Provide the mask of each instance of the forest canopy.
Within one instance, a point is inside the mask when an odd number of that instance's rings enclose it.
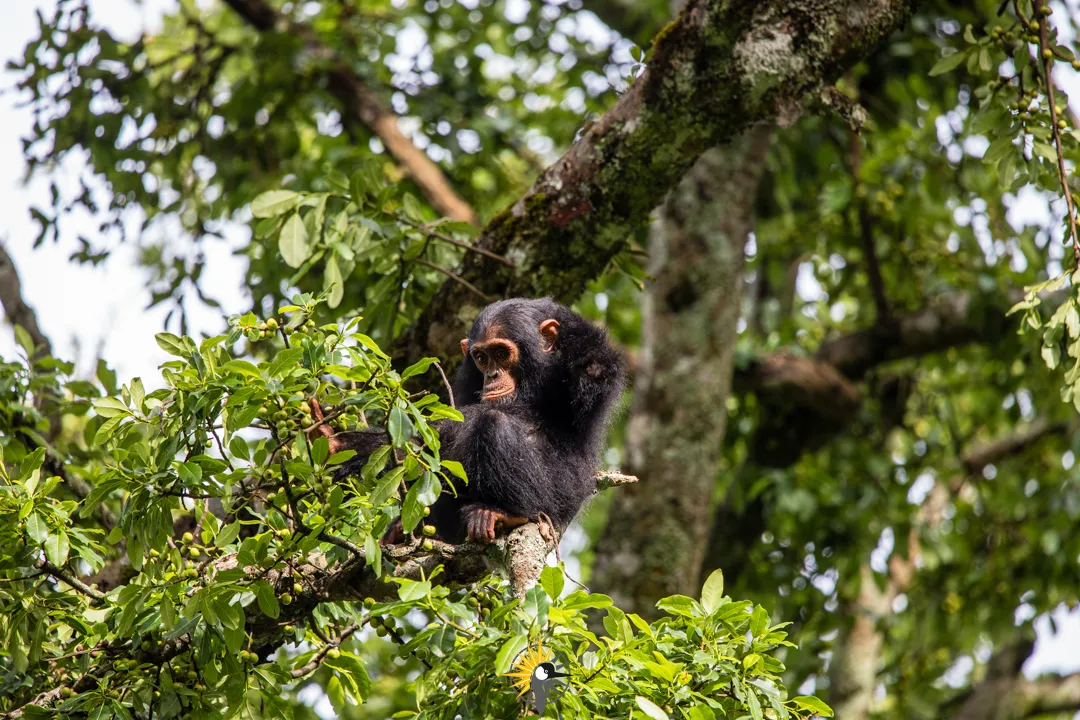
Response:
[[[1074,195],[1080,133],[1067,90],[1077,87],[1076,9],[1039,0],[952,3],[692,0],[679,8],[653,0],[183,1],[138,38],[120,38],[96,19],[97,0],[58,0],[8,69],[34,119],[22,142],[28,177],[49,181],[50,201],[29,208],[40,235],[0,243],[0,301],[21,351],[0,361],[0,717],[84,717],[504,718],[535,711],[517,673],[547,657],[569,673],[546,713],[567,718],[1065,718],[1080,710],[1080,665],[1036,663],[1036,628],[1069,616],[1079,599],[1080,240]],[[426,529],[427,508],[469,480],[461,464],[444,458],[435,422],[462,418],[446,381],[461,361],[460,341],[481,308],[504,297],[552,297],[606,328],[633,375],[596,478],[597,494],[560,542],[543,523],[528,523],[491,546],[439,542]],[[109,267],[119,249],[135,245],[151,306],[170,309],[156,342],[169,358],[152,377],[120,377],[106,356],[88,374],[53,349],[6,248],[18,243],[69,248],[71,264]],[[388,441],[352,480],[334,476],[350,453],[333,453],[320,429],[385,428]],[[240,231],[245,274],[228,290],[206,282],[207,251]],[[197,329],[188,315],[242,290],[247,308]],[[404,545],[379,545],[393,520],[418,535]]]

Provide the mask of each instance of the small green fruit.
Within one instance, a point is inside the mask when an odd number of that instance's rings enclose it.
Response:
[[[185,532],[182,537],[182,542],[186,544],[191,544],[194,540],[194,535],[190,532]]]
[[[281,595],[279,599],[282,605],[288,605],[292,603],[293,598],[291,594],[286,592]]]
[[[304,589],[303,585],[299,583],[294,583],[293,587],[293,591],[297,594],[299,594],[303,593]]]
[[[332,659],[336,659],[340,657],[340,651],[337,647],[333,647],[327,652],[327,656]]]
[[[433,537],[436,533],[436,529],[434,525],[425,524],[423,527],[423,534],[428,537]]]

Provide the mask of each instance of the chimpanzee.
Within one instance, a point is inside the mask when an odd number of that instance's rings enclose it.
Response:
[[[502,300],[484,308],[460,346],[465,357],[454,383],[454,395],[464,422],[440,421],[441,456],[463,464],[470,482],[458,488],[458,497],[444,491],[435,503],[429,520],[442,540],[458,544],[466,538],[491,544],[499,529],[511,528],[545,515],[562,531],[591,494],[607,425],[624,386],[623,356],[608,343],[605,331],[548,298]],[[354,449],[358,454],[342,465],[338,476],[358,474],[371,452],[388,441],[381,431],[339,433],[331,438],[331,451]],[[393,543],[401,539],[400,525],[394,526],[385,539]]]

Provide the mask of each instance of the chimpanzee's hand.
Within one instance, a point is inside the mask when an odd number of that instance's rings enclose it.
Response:
[[[307,431],[308,441],[312,442],[319,437],[323,437],[327,438],[329,445],[329,451],[331,455],[343,449],[341,440],[335,436],[333,430],[327,422],[324,422],[325,415],[319,403],[313,395],[309,400],[312,416],[316,423],[314,427]]]
[[[379,542],[383,546],[394,545],[404,543],[410,536],[404,532],[402,523],[400,519],[395,519],[392,523],[383,537]]]
[[[469,540],[486,544],[490,544],[495,541],[497,530],[505,528],[513,528],[528,522],[528,518],[521,516],[511,515],[497,508],[476,503],[463,506],[461,513]]]

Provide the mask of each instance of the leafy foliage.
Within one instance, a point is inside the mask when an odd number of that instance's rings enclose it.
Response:
[[[800,717],[825,707],[813,698],[787,698],[779,677],[784,665],[769,652],[792,645],[763,609],[722,597],[722,580],[710,581],[701,603],[679,595],[660,604],[673,617],[651,624],[617,609],[607,596],[565,591],[563,569],[550,566],[523,599],[513,598],[506,583],[490,577],[476,585],[441,585],[445,568],[436,564],[418,578],[398,577],[394,566],[434,552],[431,540],[412,546],[411,555],[385,556],[377,540],[398,514],[408,531],[417,526],[437,497],[465,479],[460,465],[442,460],[432,420],[462,416],[431,394],[410,395],[403,382],[430,369],[430,358],[398,373],[371,337],[354,330],[360,319],[316,327],[311,317],[321,299],[302,295],[262,323],[252,314],[230,318],[231,332],[200,341],[161,332],[157,343],[175,358],[162,366],[163,387],[149,391],[138,377],[118,388],[105,368],[101,384],[62,381],[72,368],[49,359],[3,365],[5,422],[0,469],[0,620],[3,710],[22,707],[25,717],[48,716],[47,708],[99,717],[225,717],[237,715],[294,717],[294,695],[305,677],[319,670],[328,699],[338,711],[365,702],[374,692],[361,647],[346,642],[361,628],[394,639],[402,655],[424,663],[411,706],[395,717],[507,717],[520,705],[516,691],[503,676],[518,651],[530,641],[547,643],[571,667],[576,689],[561,702],[567,716],[586,718],[648,706],[653,717],[707,718],[744,711],[759,719],[769,707],[780,717]],[[384,426],[392,443],[373,454],[358,479],[335,483],[330,476],[351,451],[330,455],[326,437],[308,441],[316,424],[307,398],[321,397],[336,428]],[[83,418],[77,463],[60,456],[62,476],[89,478],[93,488],[80,500],[64,498],[65,478],[44,468],[49,420],[34,413],[34,399],[48,399],[51,413]],[[242,338],[276,345],[258,365],[231,351]],[[102,590],[95,582],[107,565],[129,565],[124,581]],[[396,583],[396,596],[349,602],[377,582]],[[588,630],[586,611],[605,610],[603,636]],[[86,519],[104,507],[115,520],[98,528]],[[287,207],[280,193],[256,207]]]

